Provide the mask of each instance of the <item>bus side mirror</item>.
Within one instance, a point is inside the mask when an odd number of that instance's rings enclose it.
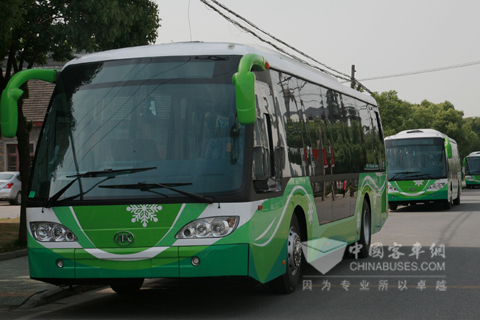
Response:
[[[247,54],[241,58],[239,63],[238,72],[233,75],[233,82],[235,86],[236,100],[237,116],[240,124],[254,124],[256,117],[255,90],[255,74],[250,70],[262,71],[268,69],[268,64],[263,56],[256,54]]]
[[[448,138],[445,138],[445,145],[446,155],[448,159],[451,159],[452,157],[452,147]]]
[[[6,137],[15,137],[17,131],[18,119],[18,107],[17,102],[23,94],[23,91],[19,87],[29,80],[36,79],[54,83],[56,82],[57,70],[49,69],[27,69],[29,70],[24,70],[17,73],[11,78],[1,96],[0,107],[0,121],[2,134]]]

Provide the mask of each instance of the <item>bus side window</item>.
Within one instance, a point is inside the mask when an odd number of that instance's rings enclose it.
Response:
[[[267,126],[268,125],[267,118],[268,114],[261,118],[257,118],[254,127],[254,136],[253,159],[253,178],[261,180],[266,178],[271,177],[270,158],[270,150],[268,141],[269,141]]]
[[[257,118],[254,124],[253,166],[252,171],[255,189],[260,192],[273,191],[280,191],[280,183],[275,180],[276,175],[275,160],[274,135],[273,131],[275,130],[273,123],[273,119],[270,113],[274,111],[273,98],[269,87],[266,83],[260,82],[256,82],[256,92]]]

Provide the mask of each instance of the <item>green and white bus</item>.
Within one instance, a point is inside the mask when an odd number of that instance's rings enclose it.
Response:
[[[372,234],[379,231],[387,218],[386,164],[382,128],[378,108],[373,98],[345,86],[325,74],[276,52],[259,47],[225,43],[174,43],[121,49],[87,55],[67,63],[61,72],[50,70],[26,70],[13,76],[2,96],[2,133],[14,136],[16,129],[16,101],[21,94],[20,85],[30,79],[39,79],[56,83],[36,151],[27,205],[29,266],[31,278],[55,284],[107,284],[119,293],[139,290],[145,278],[176,278],[233,276],[250,277],[261,283],[269,283],[280,292],[293,292],[299,279],[306,246],[310,262],[330,252],[344,251],[346,246],[354,244],[360,256],[367,256]]]
[[[462,177],[460,161],[457,145],[455,141],[439,131],[431,129],[416,129],[414,130],[406,130],[385,138],[386,149],[388,164],[388,194],[389,206],[390,210],[396,210],[399,205],[413,205],[418,203],[431,204],[435,203],[444,205],[449,209],[452,203],[459,205],[462,187]]]
[[[480,151],[476,151],[471,153],[466,157],[464,158],[463,163],[464,170],[465,176],[466,187],[470,189],[471,188],[475,188],[480,185]]]

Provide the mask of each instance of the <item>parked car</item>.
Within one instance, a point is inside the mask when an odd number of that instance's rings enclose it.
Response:
[[[0,172],[0,200],[8,200],[10,204],[20,204],[22,195],[21,194],[21,178],[19,172]]]

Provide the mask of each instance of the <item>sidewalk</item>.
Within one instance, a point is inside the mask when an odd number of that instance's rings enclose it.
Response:
[[[5,308],[12,309],[18,307],[27,301],[31,297],[38,293],[47,291],[56,288],[56,286],[38,281],[30,279],[29,274],[27,250],[22,250],[16,252],[0,254],[0,308],[5,309]]]
[[[17,308],[24,309],[30,309],[42,305],[70,296],[91,290],[100,286],[85,286],[61,287],[35,280],[30,279],[28,262],[27,249],[15,252],[0,254],[0,311],[10,311]]]
[[[14,309],[28,309],[49,303],[54,301],[99,287],[100,286],[85,286],[61,287],[35,280],[30,279],[28,262],[27,249],[0,254],[0,312],[10,311]],[[0,201],[0,218],[5,219],[13,219],[19,217],[20,206],[14,206],[10,205],[5,201]]]

